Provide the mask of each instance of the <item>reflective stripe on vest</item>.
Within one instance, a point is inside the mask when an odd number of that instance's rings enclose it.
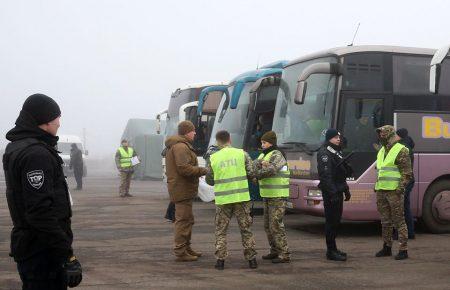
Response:
[[[128,146],[128,151],[124,151],[126,150],[122,147],[119,147],[120,159],[120,166],[123,168],[131,167],[132,166],[131,159],[133,156],[134,152],[133,148],[129,147]]]
[[[375,187],[376,190],[395,190],[398,188],[401,177],[400,172],[398,168],[395,164],[395,160],[402,149],[407,147],[397,142],[390,150],[385,158],[385,147],[383,146],[379,151],[377,157],[377,181]]]
[[[248,186],[247,174],[245,164],[245,154],[243,150],[230,147],[226,147],[211,155],[210,159],[211,163],[211,167],[214,173],[214,179],[215,203],[218,205],[249,201],[250,197]]]
[[[259,180],[260,193],[261,197],[270,198],[285,197],[289,197],[289,184],[290,172],[286,164],[275,176],[270,177]],[[270,161],[271,156],[272,156],[274,151],[270,151],[267,155],[262,154],[257,158],[260,160]]]

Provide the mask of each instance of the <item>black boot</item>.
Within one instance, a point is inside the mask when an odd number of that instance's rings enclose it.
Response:
[[[217,270],[224,270],[224,260],[218,259],[217,259],[215,267]]]
[[[335,250],[327,250],[326,256],[328,260],[339,261],[345,261],[347,260],[346,256],[344,256],[340,254]]]
[[[377,252],[375,256],[378,257],[392,256],[392,251],[391,247],[388,247],[384,242],[383,247],[380,251]]]
[[[289,263],[291,262],[290,258],[286,257],[284,258],[278,257],[274,259],[272,259],[272,263],[276,264],[279,263]]]
[[[263,255],[262,258],[264,260],[270,260],[274,259],[278,257],[278,254],[274,253],[270,253],[266,255]]]
[[[336,252],[341,255],[345,257],[347,257],[347,253],[344,252],[338,249],[337,248]]]
[[[254,259],[250,260],[249,261],[249,268],[254,269],[258,268],[257,267],[257,262],[255,257]]]
[[[403,260],[408,258],[408,255],[407,250],[400,250],[398,254],[395,256],[395,260]]]

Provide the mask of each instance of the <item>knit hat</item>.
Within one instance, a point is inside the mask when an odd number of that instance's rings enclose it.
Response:
[[[187,121],[183,121],[178,124],[178,134],[181,135],[185,135],[193,131],[195,131],[195,127],[194,125],[191,121],[185,120]]]
[[[329,130],[328,128],[325,134],[325,140],[328,141],[334,137],[338,135],[341,135],[339,131],[333,128],[329,128]]]
[[[277,145],[277,137],[275,132],[273,131],[268,131],[261,137],[261,141],[265,141],[273,145]]]
[[[407,137],[408,135],[408,130],[405,128],[401,128],[397,130],[396,133],[397,135],[403,139]]]
[[[53,120],[60,116],[61,116],[61,111],[57,103],[51,98],[43,94],[33,94],[26,99],[23,105],[22,110],[26,112],[36,121],[37,125],[40,125],[48,123]]]

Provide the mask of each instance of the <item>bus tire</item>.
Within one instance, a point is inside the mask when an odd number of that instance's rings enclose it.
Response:
[[[427,190],[424,196],[423,202],[422,215],[422,219],[425,225],[430,232],[435,234],[450,233],[450,221],[448,218],[444,219],[440,218],[444,213],[439,211],[435,206],[437,202],[444,203],[447,208],[447,211],[450,211],[450,193],[443,193],[446,192],[450,192],[450,180],[441,180],[431,185]],[[447,217],[448,216],[449,212],[446,212]],[[442,210],[442,205],[439,209]]]

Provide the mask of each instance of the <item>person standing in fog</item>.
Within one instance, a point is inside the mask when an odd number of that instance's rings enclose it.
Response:
[[[74,142],[73,144],[71,144],[70,160],[69,169],[73,169],[74,175],[77,185],[78,186],[74,189],[77,190],[82,190],[83,165],[83,161],[82,152],[77,146]]]

